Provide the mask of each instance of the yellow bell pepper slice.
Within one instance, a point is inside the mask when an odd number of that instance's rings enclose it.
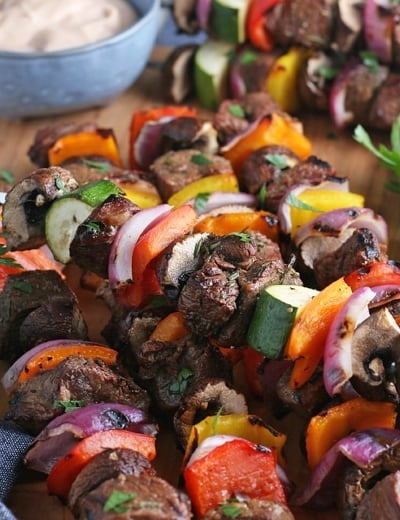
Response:
[[[207,438],[213,435],[217,435],[224,434],[237,436],[267,447],[276,449],[279,464],[285,465],[285,460],[283,456],[283,450],[286,440],[286,435],[265,424],[261,418],[255,415],[238,414],[221,415],[209,416],[198,423],[192,426],[185,452],[183,462],[184,467],[194,450]]]
[[[174,194],[169,198],[167,203],[175,207],[180,206],[186,203],[200,194],[211,193],[215,191],[234,192],[239,192],[238,178],[232,173],[224,173],[222,174],[216,174],[203,177],[189,184]]]
[[[299,47],[291,47],[289,51],[277,58],[270,69],[267,76],[265,84],[266,91],[274,98],[280,108],[284,111],[293,114],[298,112],[301,104],[297,86],[297,82],[300,71],[310,51]]]
[[[158,205],[162,203],[161,197],[155,193],[144,192],[130,188],[128,188],[121,186],[124,191],[126,197],[132,202],[136,204],[142,209],[144,209]]]
[[[312,189],[305,190],[295,197],[300,201],[299,206],[291,205],[290,210],[291,226],[291,233],[293,237],[299,228],[307,223],[316,217],[321,213],[337,209],[351,207],[364,207],[365,199],[363,195],[357,193],[340,191],[325,189]]]

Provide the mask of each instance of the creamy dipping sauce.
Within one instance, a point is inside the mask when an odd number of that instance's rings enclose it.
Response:
[[[138,15],[132,5],[125,0],[0,0],[0,50],[19,52],[45,52],[61,50],[93,43],[112,36],[126,29],[138,19]]]

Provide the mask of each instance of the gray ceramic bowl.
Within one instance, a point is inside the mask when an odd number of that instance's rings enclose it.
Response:
[[[155,43],[158,29],[160,6],[160,0],[129,0],[137,10],[140,18],[135,24],[117,35],[97,43],[60,51],[37,53],[0,52],[0,116],[9,119],[17,119],[60,114],[108,104],[112,99],[132,85],[143,70]]]

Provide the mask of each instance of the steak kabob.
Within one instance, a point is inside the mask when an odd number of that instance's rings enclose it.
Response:
[[[258,361],[268,382],[262,390],[270,407],[273,399],[267,372],[271,361],[286,363],[282,387],[290,390],[286,405],[309,417],[331,402],[331,397],[346,401],[345,396],[326,389],[321,373],[321,356],[307,370],[313,376],[299,384],[293,369],[309,356],[284,351],[288,336],[294,326],[300,327],[301,308],[312,303],[320,310],[329,299],[324,290],[332,291],[329,278],[313,278],[314,256],[303,272],[311,282],[305,286],[299,269],[306,260],[294,260],[303,241],[291,240],[302,229],[303,239],[320,238],[320,225],[310,225],[305,232],[303,226],[316,213],[307,196],[317,205],[314,194],[324,203],[318,212],[340,211],[323,222],[323,231],[334,239],[317,259],[335,257],[340,268],[331,275],[343,284],[338,293],[347,298],[352,291],[348,277],[358,267],[378,266],[382,269],[392,269],[386,257],[387,231],[384,221],[369,210],[364,211],[362,197],[349,191],[347,180],[340,178],[329,164],[311,155],[310,143],[302,133],[300,122],[277,110],[267,94],[246,96],[243,104],[232,101],[231,105],[250,115],[249,106],[260,115],[252,121],[233,115],[225,103],[215,120],[219,125],[198,125],[197,116],[180,115],[182,107],[162,107],[152,112],[141,111],[133,115],[131,130],[131,166],[143,169],[141,174],[158,192],[162,202],[147,208],[136,205],[123,196],[108,179],[86,184],[50,203],[41,222],[41,237],[43,241],[54,232],[54,223],[66,215],[66,228],[75,220],[76,224],[66,242],[50,241],[54,255],[93,271],[103,280],[100,291],[110,304],[113,316],[103,333],[106,340],[118,353],[130,375],[151,398],[151,408],[160,420],[172,424],[185,455],[185,483],[197,518],[239,496],[241,491],[250,498],[273,501],[284,507],[292,489],[283,469],[278,447],[282,447],[282,436],[275,431],[267,440],[264,432],[269,430],[261,421],[262,439],[253,427],[260,419],[249,419],[246,399],[236,388],[232,375],[232,352],[237,360],[252,347],[260,356]],[[256,482],[256,467],[267,467],[272,479],[260,494],[255,495],[229,466],[230,485],[215,478],[216,487],[211,490],[207,473],[215,476],[228,448],[244,460]],[[205,128],[215,146],[225,132],[232,137],[213,154],[203,148],[205,139],[185,139],[172,138],[188,127]],[[219,439],[210,457],[190,458],[202,436],[193,441],[192,432],[203,431],[206,438],[221,433],[232,437]],[[276,319],[260,313],[269,312],[266,301],[273,302],[274,317],[278,305],[286,319],[283,336],[278,337]],[[393,410],[384,406],[385,420],[373,426],[389,425],[393,431]],[[281,125],[286,129],[282,142],[276,139],[274,131]],[[253,443],[264,445],[264,452],[255,460]],[[12,189],[3,212],[12,211],[14,198]],[[255,186],[252,191],[239,191],[239,183]],[[86,211],[77,218],[74,209],[85,204]],[[236,418],[245,415],[245,426],[240,430]],[[78,161],[84,168],[95,166],[81,157]],[[231,130],[239,120],[242,126],[235,135]],[[143,166],[149,156],[153,158],[147,172]],[[265,164],[256,154],[262,145]],[[268,509],[271,505],[258,503],[251,506]],[[197,421],[211,419],[211,428]],[[296,384],[289,386],[288,376],[295,378]],[[273,348],[266,340],[266,336],[273,338]],[[278,287],[278,293],[267,292],[272,287]],[[151,134],[152,147],[144,137]],[[338,308],[331,307],[330,320]],[[261,163],[253,176],[257,159]],[[100,253],[93,257],[94,245]],[[209,491],[213,499],[204,499]],[[328,329],[329,319],[322,322]]]

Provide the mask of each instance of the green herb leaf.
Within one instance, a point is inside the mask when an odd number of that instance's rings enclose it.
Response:
[[[194,208],[196,212],[201,213],[205,210],[208,200],[210,196],[210,193],[200,193],[195,197],[194,204]]]
[[[232,104],[229,108],[229,112],[232,116],[243,119],[245,118],[245,112],[241,105],[237,104]]]
[[[241,232],[232,232],[228,234],[230,235],[239,237],[241,242],[249,243],[252,239],[252,237],[249,233]]]
[[[240,516],[241,514],[241,510],[242,509],[237,506],[238,502],[237,500],[228,500],[228,501],[220,505],[220,508],[223,514],[228,517],[232,518],[236,518]]]
[[[83,225],[87,228],[93,231],[100,231],[100,225],[98,222],[92,221],[87,221],[89,222],[84,222]]]
[[[319,76],[320,76],[328,80],[330,80],[334,79],[337,75],[339,71],[339,69],[335,67],[334,67],[323,66],[319,67],[317,72]]]
[[[200,166],[205,165],[210,165],[212,161],[207,157],[203,154],[199,153],[198,154],[194,154],[191,158],[191,162],[195,164]]]
[[[182,395],[186,390],[189,384],[189,380],[193,377],[194,373],[191,369],[183,367],[178,375],[177,381],[176,381],[169,385],[168,390],[169,393],[175,395]]]
[[[0,167],[0,180],[6,183],[11,185],[15,182],[15,178],[13,173],[10,171],[5,169],[1,169]]]
[[[216,414],[213,419],[211,429],[212,435],[216,435],[217,427],[218,422],[223,410],[224,406],[222,404],[218,410]]]
[[[370,51],[360,51],[360,56],[362,60],[364,65],[368,68],[372,75],[373,74],[377,74],[379,71],[379,62],[377,56],[374,52]]]
[[[87,159],[83,158],[82,162],[89,167],[95,169],[100,173],[104,173],[105,174],[110,172],[111,166],[110,164],[104,162]]]
[[[297,208],[314,212],[319,212],[321,211],[317,208],[313,206],[303,202],[299,199],[292,193],[290,193],[287,197],[285,202],[291,206],[292,206]]]
[[[263,183],[257,195],[258,201],[259,199],[259,204],[261,208],[264,208],[265,206],[267,194],[267,187],[266,183]]]
[[[10,279],[10,282],[13,288],[20,291],[26,294],[30,294],[33,292],[33,288],[31,284],[28,282],[22,280],[14,279]]]
[[[267,154],[264,156],[266,161],[282,170],[288,167],[288,163],[287,158],[285,155],[279,154],[275,153],[277,154]]]
[[[61,191],[64,191],[65,187],[63,180],[59,177],[56,177],[54,181],[56,188]]]
[[[67,412],[75,410],[75,409],[83,407],[85,403],[84,402],[83,400],[56,400],[54,403],[54,407],[60,407],[64,408],[64,411]]]
[[[241,65],[245,65],[253,63],[257,61],[257,53],[251,50],[244,51],[240,58],[240,63]]]
[[[109,512],[113,511],[119,514],[121,514],[129,510],[130,506],[128,503],[136,499],[137,495],[136,493],[127,493],[117,490],[113,490],[111,494],[108,498],[103,507],[104,512]]]
[[[9,252],[9,248],[5,245],[4,244],[0,244],[0,264],[9,267],[11,267],[18,268],[22,266],[12,257],[8,257],[4,256],[5,254]]]

